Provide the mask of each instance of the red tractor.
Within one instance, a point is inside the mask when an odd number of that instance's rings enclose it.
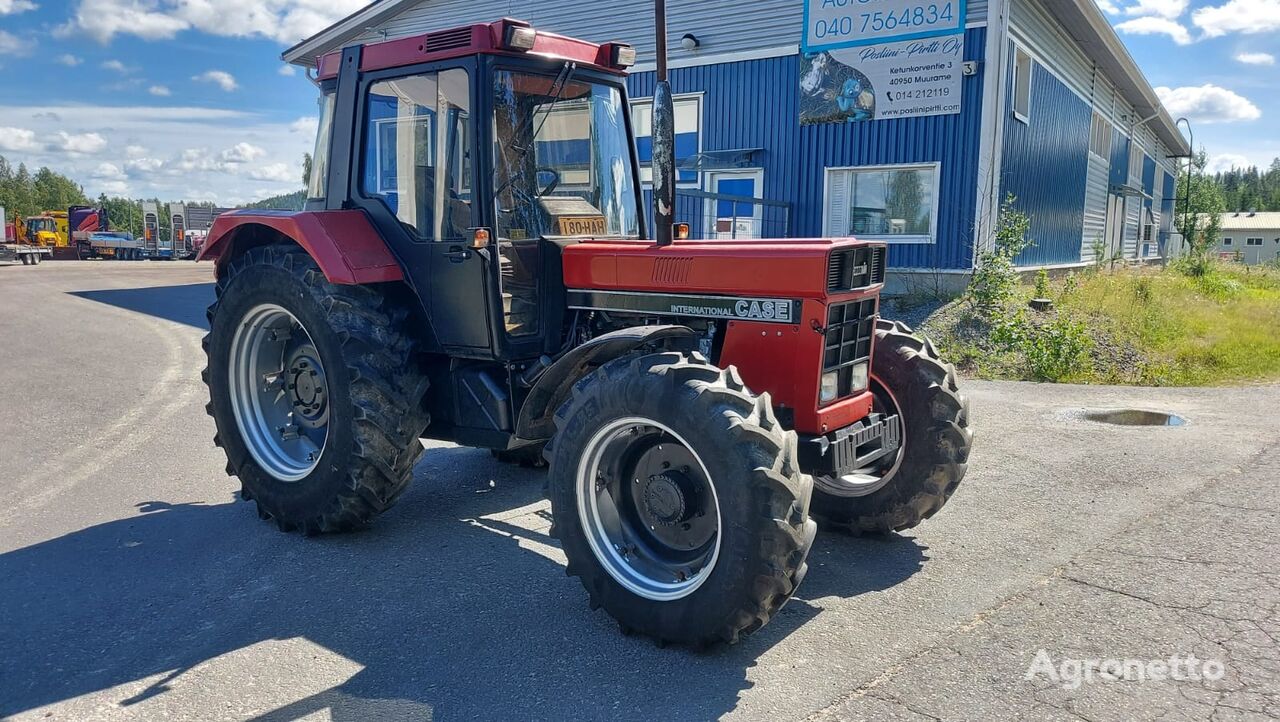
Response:
[[[207,383],[220,444],[246,498],[283,530],[322,533],[360,528],[393,504],[409,484],[425,437],[491,449],[505,459],[548,462],[554,533],[591,599],[631,631],[695,646],[734,641],[766,624],[802,582],[817,519],[854,532],[885,532],[912,527],[942,508],[965,474],[971,440],[966,400],[930,342],[878,316],[887,248],[851,239],[686,241],[670,222],[673,177],[669,86],[660,82],[655,114],[655,219],[647,221],[624,80],[636,52],[621,43],[594,44],[537,31],[524,22],[502,21],[344,49],[319,62],[322,113],[307,211],[236,211],[219,216],[200,255],[217,261],[217,301],[209,310]]]

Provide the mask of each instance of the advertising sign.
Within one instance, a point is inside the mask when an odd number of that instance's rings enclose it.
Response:
[[[958,113],[961,108],[965,0],[805,0],[805,25],[800,68],[801,124],[858,122],[870,120]]]

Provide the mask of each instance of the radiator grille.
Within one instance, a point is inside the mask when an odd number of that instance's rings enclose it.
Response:
[[[828,292],[837,293],[865,288],[885,282],[886,248],[881,245],[869,245],[835,251],[830,257],[828,271]]]
[[[870,359],[876,316],[876,298],[830,305],[828,313],[828,322],[825,332],[823,374],[833,371],[838,373],[837,398],[845,398],[864,389],[854,388],[852,371],[854,366]]]

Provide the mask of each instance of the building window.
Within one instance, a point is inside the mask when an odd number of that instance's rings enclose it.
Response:
[[[1092,154],[1105,160],[1109,160],[1112,141],[1112,126],[1100,112],[1094,111],[1092,117],[1090,148]]]
[[[1132,183],[1140,185],[1147,157],[1144,151],[1134,141],[1131,145],[1130,155],[1129,174]]]
[[[677,166],[701,152],[702,100],[700,95],[674,97],[675,133],[675,154]],[[632,118],[636,139],[637,153],[641,164],[640,171],[642,181],[647,184],[652,183],[652,99],[632,101]],[[677,170],[677,182],[681,185],[698,185],[698,172],[691,170]]]
[[[1246,238],[1246,245],[1251,246],[1263,246],[1263,238]]]
[[[1013,111],[1016,118],[1024,122],[1028,122],[1030,114],[1031,96],[1031,86],[1033,63],[1031,56],[1020,47],[1015,46],[1014,64]]]
[[[827,169],[825,214],[826,235],[837,237],[855,236],[861,239],[908,243],[934,243],[936,235],[939,164],[935,164]]]
[[[1222,240],[1222,246],[1229,246],[1233,245],[1233,239],[1230,237],[1224,237]]]

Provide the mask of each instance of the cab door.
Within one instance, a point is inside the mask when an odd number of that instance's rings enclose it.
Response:
[[[409,73],[403,70],[366,76],[362,85],[362,126],[355,129],[361,145],[360,162],[352,180],[352,197],[371,217],[403,265],[429,315],[430,324],[441,350],[460,356],[489,359],[493,354],[490,296],[497,272],[490,250],[470,248],[471,230],[475,225],[474,190],[475,183],[474,140],[476,136],[472,106],[473,62],[425,65]]]

